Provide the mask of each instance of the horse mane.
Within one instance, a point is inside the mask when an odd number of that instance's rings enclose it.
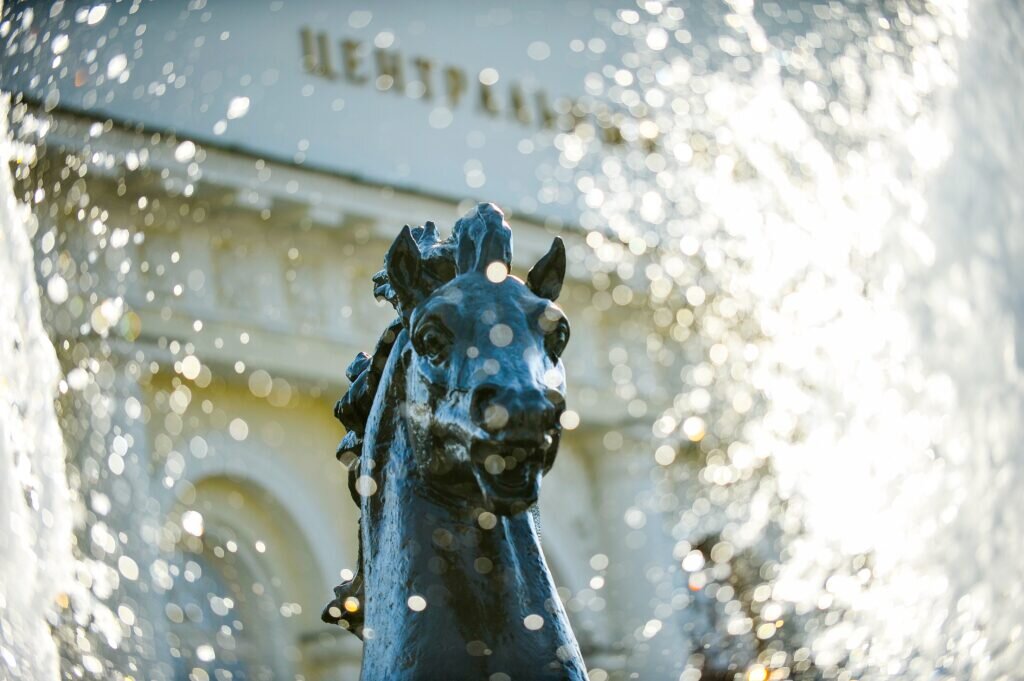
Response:
[[[362,509],[359,480],[364,474],[376,478],[384,475],[384,463],[387,447],[367,435],[368,426],[379,425],[379,415],[374,419],[374,407],[382,390],[387,391],[394,380],[394,371],[387,372],[389,360],[403,330],[405,316],[397,291],[390,284],[386,266],[372,277],[374,295],[379,300],[386,300],[396,309],[397,317],[384,330],[376,344],[372,355],[360,351],[344,372],[351,385],[335,405],[334,414],[347,430],[336,450],[336,456],[348,469],[348,488],[353,501]],[[510,268],[512,253],[512,234],[501,210],[492,203],[481,203],[457,221],[448,240],[440,240],[436,226],[430,221],[410,230],[420,254],[422,269],[421,284],[428,294],[463,273],[482,270],[491,262],[500,261]],[[361,638],[362,618],[362,576],[364,572],[364,548],[360,531],[358,571],[355,577],[334,588],[336,598],[323,610],[322,619],[327,622],[341,624]],[[359,609],[353,613],[345,607],[345,601],[352,596],[358,599]]]

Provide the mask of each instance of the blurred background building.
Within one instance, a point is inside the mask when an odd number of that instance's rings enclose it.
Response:
[[[334,448],[343,433],[330,411],[345,387],[343,370],[358,350],[370,350],[393,310],[373,300],[371,278],[401,225],[433,220],[445,230],[478,199],[496,201],[507,211],[515,233],[515,260],[520,276],[546,249],[554,233],[566,238],[573,266],[561,301],[574,325],[566,362],[577,427],[567,434],[542,495],[543,545],[594,678],[677,677],[688,655],[672,617],[688,589],[665,579],[674,544],[643,503],[654,483],[651,451],[631,444],[650,435],[650,409],[615,384],[655,386],[653,370],[645,365],[644,323],[623,299],[633,295],[579,268],[584,247],[571,173],[558,165],[557,132],[577,128],[611,146],[645,142],[586,96],[585,78],[607,58],[600,9],[583,2],[464,6],[449,2],[411,13],[408,4],[194,1],[187,3],[12,3],[4,20],[23,23],[22,40],[39,40],[3,69],[3,88],[15,92],[14,125],[45,140],[45,154],[32,165],[39,275],[55,305],[48,319],[66,374],[62,415],[72,448],[71,480],[80,493],[78,549],[96,568],[86,581],[95,593],[122,596],[106,645],[98,638],[83,670],[107,678],[356,679],[361,645],[354,637],[318,619],[334,585],[355,568],[357,519]],[[42,79],[30,64],[53,59],[52,77]]]

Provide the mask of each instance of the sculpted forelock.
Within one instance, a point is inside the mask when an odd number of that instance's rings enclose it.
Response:
[[[511,275],[512,231],[494,204],[481,204],[455,224],[450,238],[441,240],[434,224],[401,230],[374,281],[374,293],[394,305],[399,318],[386,329],[372,356],[360,353],[346,371],[352,386],[334,410],[348,431],[337,452],[350,471],[350,490],[361,511],[359,569],[355,578],[337,587],[322,619],[342,626],[364,639],[362,679],[423,679],[442,671],[448,679],[481,679],[496,674],[533,679],[585,679],[585,667],[541,550],[534,514],[543,476],[553,465],[561,433],[560,417],[565,405],[565,377],[561,356],[569,337],[568,321],[556,303],[565,273],[565,251],[560,238],[530,272],[526,283]]]

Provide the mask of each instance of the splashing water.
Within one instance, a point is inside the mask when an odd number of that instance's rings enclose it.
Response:
[[[74,372],[63,378],[55,350],[44,326],[31,241],[39,225],[28,204],[17,201],[10,171],[12,160],[23,167],[35,160],[35,147],[13,140],[8,130],[9,96],[0,92],[0,273],[0,419],[0,564],[0,678],[11,681],[58,679],[62,668],[68,665],[67,650],[74,646],[71,662],[96,675],[103,666],[91,646],[82,644],[85,636],[101,638],[115,650],[122,639],[116,616],[103,599],[108,570],[98,560],[75,554],[74,521],[80,501],[77,488],[69,487],[64,434],[53,400],[77,380]],[[52,301],[63,301],[69,294],[63,277],[50,278],[46,291]]]
[[[0,270],[4,273],[0,280],[0,518],[3,524],[0,534],[0,677],[7,679],[58,679],[58,653],[48,625],[60,603],[66,608],[73,563],[71,552],[71,504],[64,467],[64,446],[53,405],[59,369],[54,349],[43,328],[28,229],[33,220],[26,206],[19,204],[14,197],[9,163],[16,153],[26,152],[15,148],[7,132],[8,98],[0,96]]]
[[[903,3],[785,7],[732,0],[726,9],[641,3],[641,11],[621,10],[611,29],[634,44],[621,65],[588,79],[590,94],[630,112],[620,126],[633,150],[610,157],[586,131],[561,138],[562,167],[574,169],[593,249],[587,267],[647,288],[653,324],[647,350],[653,363],[680,368],[679,392],[653,426],[658,464],[672,463],[674,449],[698,448],[703,488],[672,529],[692,591],[702,591],[710,579],[726,604],[718,625],[723,636],[693,640],[723,650],[739,641],[743,654],[693,657],[683,679],[754,656],[747,678],[767,678],[768,673],[850,678],[1011,678],[1024,651],[1016,615],[1024,601],[1020,444],[1024,391],[1014,314],[1024,314],[1016,265],[1024,254],[1017,235],[1024,213],[1010,181],[1019,174],[1024,140],[1007,125],[1014,117],[1024,19],[1013,2]],[[718,574],[690,558],[700,536],[721,537],[710,553]],[[759,557],[760,570],[743,588],[735,582],[742,550]],[[698,38],[686,29],[695,22],[711,28]],[[784,631],[794,617],[805,631]]]

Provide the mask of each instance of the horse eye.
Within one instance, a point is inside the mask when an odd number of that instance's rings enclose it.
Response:
[[[567,323],[562,323],[557,325],[553,330],[546,334],[544,342],[546,351],[553,361],[556,361],[562,354],[568,342],[569,336],[569,328]]]
[[[417,351],[420,355],[424,356],[431,360],[436,362],[444,359],[448,352],[451,342],[447,334],[432,324],[429,324],[417,334],[415,343]]]

